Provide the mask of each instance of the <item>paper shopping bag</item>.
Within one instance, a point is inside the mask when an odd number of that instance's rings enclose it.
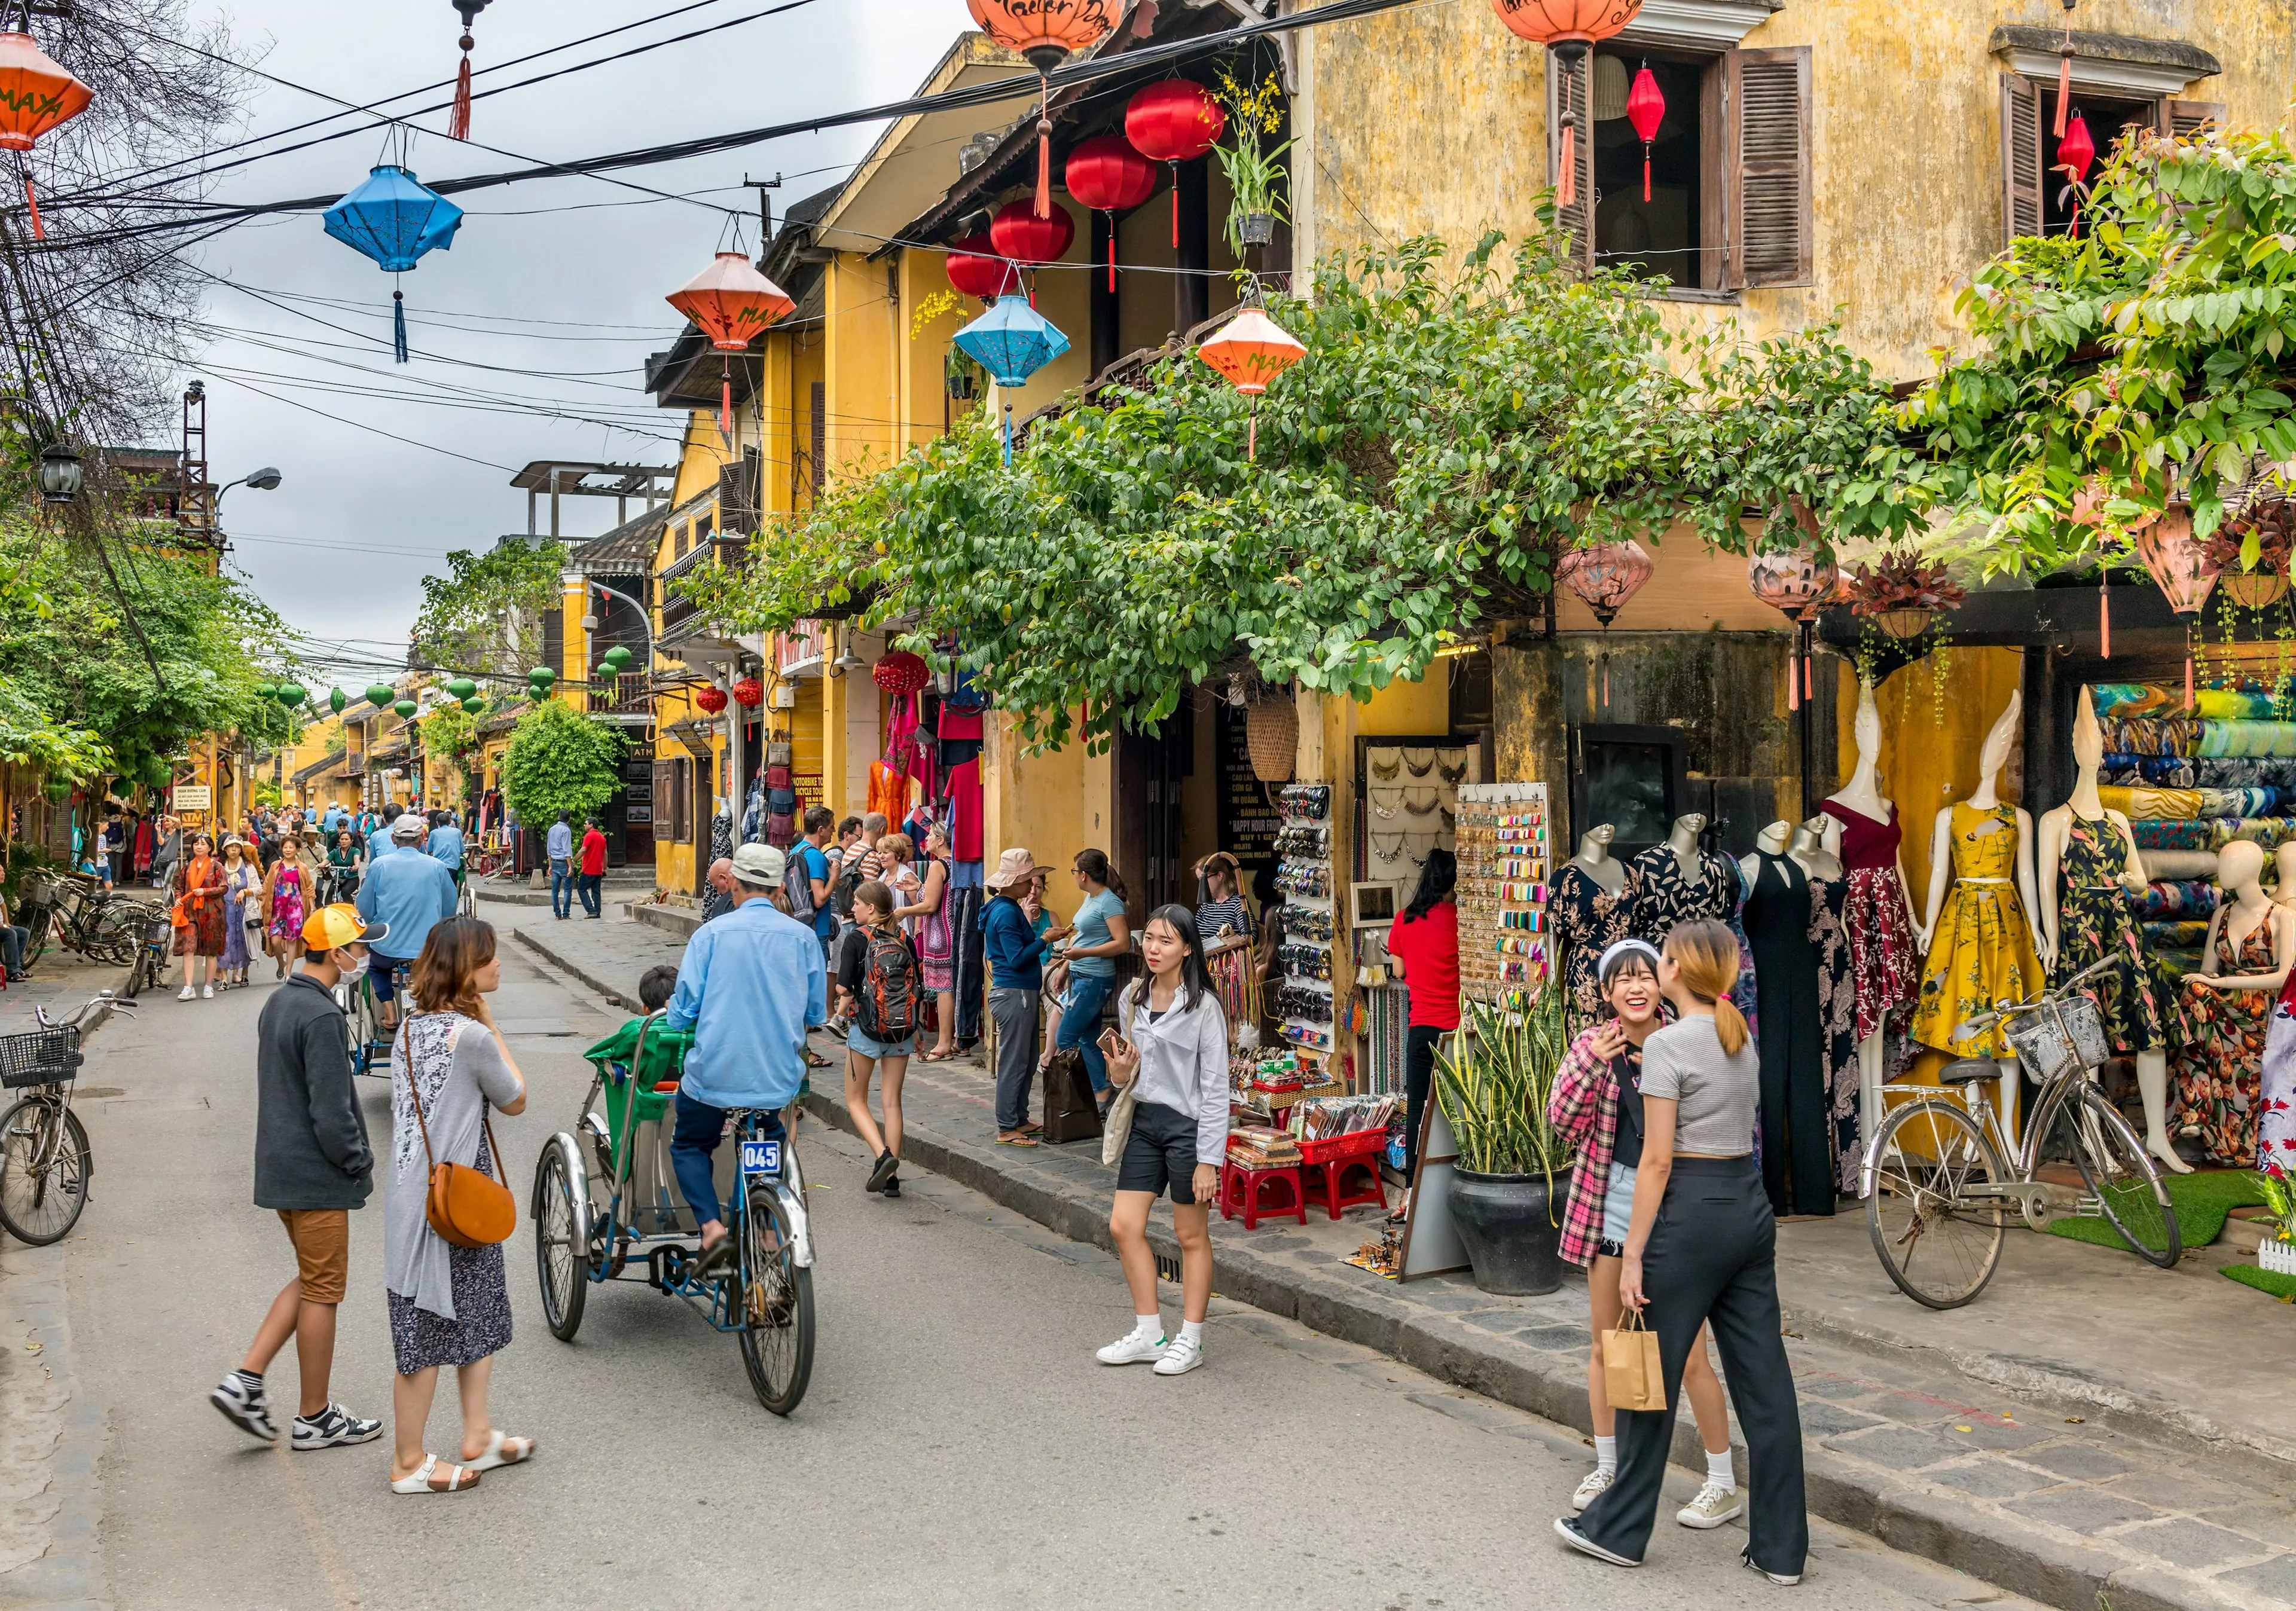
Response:
[[[1640,1312],[1628,1311],[1619,1329],[1605,1331],[1602,1337],[1607,1400],[1612,1410],[1648,1411],[1663,1410],[1666,1400],[1658,1337],[1645,1327]]]

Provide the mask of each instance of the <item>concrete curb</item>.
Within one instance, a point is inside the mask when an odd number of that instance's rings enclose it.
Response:
[[[521,945],[557,969],[571,976],[616,1006],[634,1013],[644,1011],[637,999],[579,966],[530,936],[523,928],[513,928],[511,934]]]

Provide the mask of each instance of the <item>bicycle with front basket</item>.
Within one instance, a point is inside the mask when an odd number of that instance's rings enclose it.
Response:
[[[2125,1118],[2104,1097],[2094,1073],[2110,1053],[2100,1013],[2079,985],[2111,964],[2107,958],[2024,1003],[2004,1005],[1956,1026],[1954,1039],[1965,1040],[2000,1022],[2021,1067],[2042,1086],[2020,1147],[2011,1147],[1983,1090],[1999,1073],[1988,1059],[1959,1059],[1941,1072],[1939,1086],[1887,1085],[1883,1092],[1914,1099],[1890,1110],[1866,1150],[1861,1182],[1872,1245],[1897,1287],[1917,1302],[1939,1310],[1968,1304],[1984,1289],[1997,1268],[2011,1209],[2038,1231],[2065,1214],[2105,1218],[2139,1256],[2165,1270],[2177,1263],[2182,1251],[2179,1222],[2157,1165]],[[2070,1211],[2059,1207],[2038,1173],[2045,1158],[2070,1154],[2086,1192]]]
[[[45,1246],[60,1240],[74,1228],[85,1206],[94,1164],[86,1131],[70,1107],[71,1087],[84,1059],[79,1049],[84,1025],[103,1006],[131,1018],[134,1011],[106,991],[89,1000],[66,1024],[53,1023],[43,1006],[35,1008],[37,1030],[0,1036],[0,1087],[24,1093],[0,1116],[0,1228],[29,1246]]]

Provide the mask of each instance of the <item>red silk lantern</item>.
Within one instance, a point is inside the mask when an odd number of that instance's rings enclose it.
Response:
[[[2070,115],[2070,126],[2058,144],[2056,168],[2067,176],[2066,197],[2070,200],[2071,212],[2069,234],[2076,239],[2079,233],[2079,216],[2081,196],[2079,187],[2087,173],[2095,157],[2095,148],[2083,116],[2077,109]]]
[[[1493,7],[1505,25],[1520,37],[1552,50],[1567,74],[1573,71],[1593,45],[1615,36],[1638,15],[1643,0],[1492,0]],[[1562,208],[1576,205],[1575,119],[1567,93],[1557,98],[1562,108],[1557,200]]]
[[[742,252],[718,252],[712,265],[681,290],[665,299],[696,323],[721,355],[721,405],[718,424],[722,434],[731,438],[730,354],[745,350],[750,341],[795,307],[791,299],[751,265]]]
[[[953,289],[987,303],[1013,288],[1018,271],[999,255],[989,235],[977,233],[949,242],[945,269]]]
[[[1652,200],[1651,147],[1662,122],[1666,102],[1653,74],[1645,64],[1636,74],[1626,103],[1627,117],[1644,146],[1644,184],[1643,199],[1646,203]]]
[[[1004,206],[993,216],[988,232],[991,243],[1001,257],[1016,265],[1040,265],[1061,260],[1074,241],[1074,223],[1065,208],[1054,205],[1049,217],[1038,216],[1027,202],[1016,200]],[[1033,287],[1029,297],[1031,307],[1035,305]]]
[[[1248,428],[1248,458],[1256,459],[1256,399],[1275,378],[1306,355],[1305,347],[1256,307],[1239,315],[1198,348],[1199,357],[1226,378],[1242,394],[1254,401]]]
[[[1564,553],[1556,567],[1556,577],[1595,612],[1604,636],[1605,646],[1601,652],[1601,701],[1608,706],[1607,632],[1616,615],[1650,577],[1654,568],[1647,553],[1630,539],[1573,548]]]
[[[39,136],[83,112],[93,99],[93,91],[46,55],[27,32],[0,32],[0,150],[29,153]],[[35,239],[46,238],[28,168],[22,173],[25,194]]]
[[[1053,211],[1050,182],[1049,73],[1075,53],[1088,49],[1107,35],[1119,20],[1120,0],[966,0],[974,21],[997,44],[1024,56],[1039,73],[1042,98],[1037,128],[1039,146],[1034,209],[1038,217],[1049,217]]]
[[[1157,181],[1152,164],[1122,135],[1109,134],[1087,139],[1071,149],[1065,168],[1065,184],[1071,196],[1087,209],[1107,212],[1110,221],[1108,287],[1116,290],[1116,214],[1139,206],[1152,196]]]
[[[1225,131],[1224,112],[1217,100],[1203,87],[1186,79],[1173,78],[1149,85],[1135,94],[1126,106],[1126,135],[1132,145],[1149,159],[1168,164],[1172,186],[1172,246],[1179,247],[1177,163],[1199,158],[1209,152]]]
[[[714,686],[704,686],[694,694],[693,702],[704,713],[713,716],[722,712],[729,702],[726,691]]]
[[[888,693],[898,698],[920,691],[931,679],[931,667],[921,657],[907,650],[894,650],[881,658],[872,669],[873,680]]]
[[[754,676],[745,676],[735,683],[731,690],[733,699],[744,707],[755,707],[761,704],[764,695],[762,684]]]

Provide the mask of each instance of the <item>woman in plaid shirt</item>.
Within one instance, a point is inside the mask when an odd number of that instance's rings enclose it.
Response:
[[[1614,1413],[1607,1402],[1601,1334],[1618,1326],[1622,1312],[1619,1286],[1623,1246],[1631,1217],[1642,1138],[1638,1076],[1642,1045],[1661,1025],[1657,950],[1641,939],[1626,939],[1611,945],[1599,958],[1597,975],[1603,1008],[1602,1020],[1578,1034],[1560,1061],[1549,1108],[1549,1120],[1577,1149],[1578,1164],[1567,1199],[1560,1251],[1564,1258],[1588,1269],[1593,1337],[1587,1381],[1598,1464],[1573,1493],[1572,1509],[1580,1513],[1615,1480],[1618,1458]],[[1712,1370],[1703,1329],[1685,1364],[1683,1380],[1707,1454],[1708,1477],[1697,1496],[1677,1514],[1682,1525],[1713,1528],[1739,1515],[1741,1507],[1730,1457],[1729,1426],[1720,1382]]]

